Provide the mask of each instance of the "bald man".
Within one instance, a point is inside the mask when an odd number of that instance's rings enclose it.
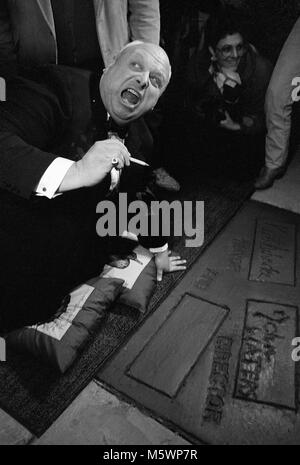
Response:
[[[171,70],[168,58],[163,49],[156,45],[135,41],[123,48],[112,65],[105,69],[100,81],[100,92],[102,101],[110,117],[120,126],[125,126],[137,119],[155,107],[158,100],[168,85],[171,75]],[[96,144],[79,162],[73,164],[58,188],[59,192],[90,186],[99,183],[111,171],[111,160],[117,156],[119,161],[117,167],[122,168],[130,163],[130,157],[126,147],[117,141],[111,140]]]
[[[0,304],[0,332],[50,318],[56,310],[62,298],[71,288],[100,271],[106,257],[99,245],[100,241],[96,234],[96,205],[107,193],[112,184],[112,169],[123,170],[121,178],[135,168],[130,162],[130,147],[138,129],[131,130],[132,123],[138,124],[141,116],[154,107],[167,86],[171,75],[168,57],[159,46],[140,42],[133,42],[122,50],[111,65],[105,70],[100,82],[100,92],[103,105],[102,119],[103,139],[98,141],[79,160],[74,160],[66,153],[56,154],[53,149],[68,132],[77,113],[84,122],[83,112],[89,115],[88,87],[76,70],[67,67],[47,66],[39,69],[34,82],[19,78],[7,82],[7,101],[1,103],[0,154],[0,259],[6,277],[1,281]],[[157,264],[160,272],[181,269],[185,265],[180,261],[169,260],[167,249],[158,249]],[[124,130],[125,144],[117,139],[107,139],[107,116],[111,118],[114,125]]]

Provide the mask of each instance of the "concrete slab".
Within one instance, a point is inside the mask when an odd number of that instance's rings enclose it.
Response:
[[[187,445],[188,443],[183,438],[169,430],[151,418],[146,416],[137,409],[118,399],[113,395],[104,390],[100,385],[95,382],[91,382],[86,388],[42,437],[33,441],[32,445]]]
[[[25,445],[33,438],[32,434],[28,431],[11,417],[2,410],[0,408],[0,445]]]
[[[149,386],[156,390],[161,392],[172,398],[176,397],[178,391],[199,357],[209,343],[216,331],[219,327],[227,314],[227,309],[213,304],[186,293],[162,326],[139,355],[128,370],[128,375]]]
[[[296,213],[300,213],[300,194],[299,190],[300,170],[300,155],[298,152],[298,156],[295,156],[288,168],[287,171],[283,177],[275,182],[271,188],[261,191],[257,191],[253,194],[252,199],[285,209]]]
[[[214,444],[300,444],[300,418],[299,409],[300,365],[292,360],[292,341],[299,333],[300,262],[297,258],[300,254],[300,216],[258,202],[248,202],[200,257],[162,304],[147,320],[128,342],[100,372],[98,378],[174,425],[181,431],[190,434],[201,441]],[[161,329],[174,313],[183,297],[187,293],[220,307],[229,307],[229,313],[203,352],[198,351],[199,357],[174,396],[170,397],[155,385],[144,382],[147,368],[147,357],[142,356],[152,340],[159,342]],[[204,329],[187,332],[180,326],[175,334],[176,344],[172,342],[174,330],[165,335],[171,340],[174,351],[172,357],[177,360],[176,372],[180,372],[180,366],[186,367],[186,360],[176,348],[186,344],[186,339],[190,337],[189,346],[197,348],[197,336],[203,338],[207,321],[203,320]],[[156,347],[158,365],[155,371],[164,370],[164,357],[170,358],[169,353]],[[139,366],[134,379],[130,374],[130,368],[136,359],[146,366]],[[186,319],[189,320],[189,309],[185,309]],[[168,347],[164,340],[161,347]],[[200,304],[198,310],[201,315]]]

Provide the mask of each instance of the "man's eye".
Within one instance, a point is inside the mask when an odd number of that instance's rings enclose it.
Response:
[[[141,65],[140,64],[136,62],[132,62],[131,64],[132,68],[136,69],[134,70],[139,70],[141,69]]]
[[[163,87],[162,86],[162,82],[160,78],[156,76],[150,76],[150,80],[153,86],[159,88]]]

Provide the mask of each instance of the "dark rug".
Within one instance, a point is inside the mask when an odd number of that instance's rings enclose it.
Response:
[[[76,362],[65,374],[61,375],[27,355],[8,352],[7,361],[0,364],[0,406],[36,436],[42,435],[85,387],[101,367],[115,352],[137,329],[140,325],[157,307],[182,277],[183,273],[165,275],[163,282],[159,284],[149,306],[147,313],[143,315],[120,305],[115,305],[109,313],[106,321],[97,335],[93,336]],[[245,200],[251,195],[253,182],[248,180],[229,180],[220,175],[219,177],[211,176],[202,176],[190,183],[180,196],[182,200],[198,199],[205,201],[205,239],[203,245],[198,248],[185,248],[185,238],[175,238],[173,249],[187,259],[188,266],[192,265],[205,248],[236,212]]]
[[[249,201],[240,210],[188,271],[176,287],[118,353],[99,371],[97,379],[110,390],[131,401],[195,443],[224,444],[300,444],[300,398],[299,393],[300,363],[291,343],[299,334],[299,298],[300,290],[299,273],[300,215],[257,202]]]

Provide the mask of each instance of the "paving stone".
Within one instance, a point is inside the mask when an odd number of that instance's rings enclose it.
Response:
[[[128,375],[151,387],[156,390],[161,392],[172,398],[175,397],[186,377],[226,316],[227,309],[216,305],[188,294],[185,294],[180,302],[170,317],[140,354],[133,364],[128,370]]]
[[[126,403],[121,401],[93,381],[86,388],[42,437],[33,441],[34,445],[81,445],[187,445],[188,443],[181,437],[175,434],[151,418],[146,416],[137,409]]]
[[[300,216],[261,203],[249,201],[238,213],[197,260],[176,287],[126,344],[98,374],[98,379],[151,411],[153,415],[167,420],[178,427],[178,431],[189,433],[200,441],[215,444],[300,444],[300,363],[295,363],[292,358],[292,341],[300,332],[299,324],[300,266]],[[210,302],[215,310],[226,306],[230,311],[202,351],[201,343],[211,332],[210,321],[204,318],[202,302]],[[163,328],[173,328],[174,319],[183,299],[188,295],[198,299],[189,302],[184,313],[186,322],[181,313],[177,329],[163,332]],[[165,360],[170,361],[176,377],[173,379]],[[195,325],[198,310],[199,316],[199,328]],[[185,326],[191,322],[191,329],[187,332]],[[148,368],[153,375],[149,381]]]
[[[33,438],[32,434],[28,431],[11,417],[2,410],[0,408],[0,445],[25,445]]]

